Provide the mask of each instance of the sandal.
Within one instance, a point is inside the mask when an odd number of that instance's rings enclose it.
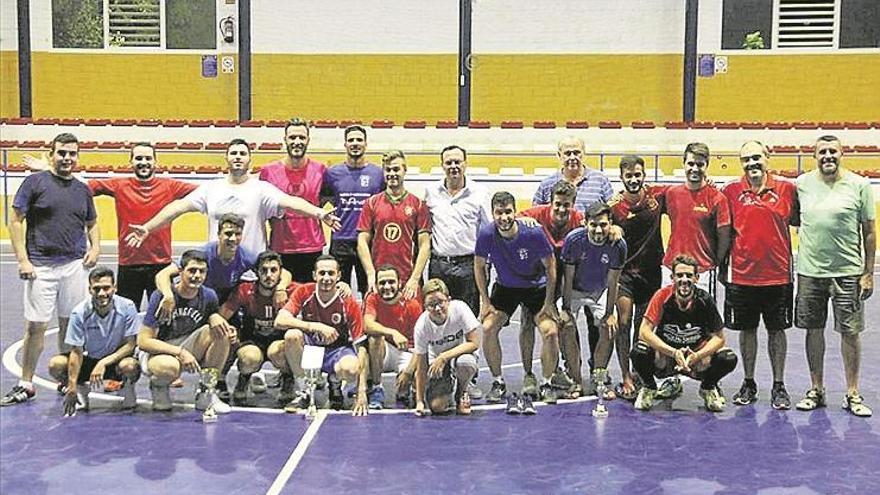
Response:
[[[606,401],[611,401],[616,399],[617,395],[614,389],[608,388],[607,388],[603,395],[603,399]]]
[[[617,396],[621,398],[630,402],[633,402],[636,398],[638,394],[638,389],[634,384],[631,390],[627,391],[625,384],[621,382],[616,385],[615,390]]]
[[[863,397],[859,395],[854,396],[846,395],[843,404],[843,409],[847,410],[854,415],[858,417],[870,417],[872,414],[872,410],[866,405],[864,403]]]
[[[824,389],[812,388],[806,392],[805,397],[796,404],[796,409],[803,411],[811,411],[826,406],[826,402]]]
[[[578,384],[573,384],[565,393],[565,399],[576,399],[584,395],[583,387]]]

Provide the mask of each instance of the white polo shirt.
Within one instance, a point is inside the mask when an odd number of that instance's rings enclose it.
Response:
[[[432,253],[439,256],[458,256],[473,255],[476,243],[477,234],[482,226],[491,222],[490,196],[486,187],[466,178],[465,187],[452,196],[445,185],[445,178],[435,184],[426,188],[426,203],[430,212],[432,223]]]

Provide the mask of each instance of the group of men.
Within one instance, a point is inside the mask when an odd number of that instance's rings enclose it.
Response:
[[[681,393],[680,374],[697,379],[708,411],[723,411],[726,401],[718,382],[736,368],[737,356],[726,344],[724,328],[738,331],[745,379],[732,401],[743,406],[758,400],[754,375],[759,321],[764,318],[773,373],[771,406],[787,410],[792,404],[783,382],[787,327],[807,328],[806,346],[812,384],[797,409],[810,410],[826,405],[823,377],[824,333],[829,298],[841,338],[847,385],[844,407],[858,417],[872,414],[858,390],[859,334],[865,328],[862,303],[872,292],[875,243],[874,203],[869,182],[841,166],[842,145],[835,136],[822,136],[816,143],[817,169],[791,183],[770,173],[766,146],[754,141],[743,144],[740,154],[744,177],[721,188],[708,180],[709,148],[700,142],[688,145],[683,155],[685,183],[671,186],[648,185],[643,158],[625,155],[619,163],[623,190],[615,195],[605,174],[586,166],[584,142],[571,136],[559,142],[560,171],[542,181],[529,209],[518,213],[515,197],[505,191],[493,194],[467,176],[467,151],[455,145],[440,151],[444,178],[428,186],[423,200],[406,190],[407,157],[398,150],[384,154],[381,167],[366,162],[367,132],[358,125],[344,130],[346,162],[330,168],[308,157],[309,127],[303,119],[292,119],[283,130],[287,156],[250,176],[250,148],[245,140],[231,140],[226,153],[228,176],[198,186],[155,175],[156,151],[149,143],[134,143],[130,155],[135,177],[91,180],[87,185],[72,176],[79,150],[75,136],[61,133],[52,143],[47,170],[28,176],[16,194],[10,231],[25,289],[25,333],[22,380],[0,401],[4,406],[28,401],[36,395],[32,380],[51,312],[59,314],[59,355],[49,361],[68,415],[88,405],[87,386],[99,387],[105,378],[121,381],[125,407],[134,406],[134,384],[142,373],[149,377],[154,410],[171,409],[170,390],[183,372],[200,372],[196,406],[227,413],[225,377],[235,360],[240,374],[230,399],[246,405],[249,392],[264,393],[265,381],[255,379],[267,360],[281,373],[279,400],[288,412],[304,408],[310,400],[301,363],[304,345],[323,346],[329,403],[341,409],[349,383],[355,416],[386,406],[382,373],[396,373],[396,399],[421,413],[471,412],[471,400],[483,396],[475,381],[481,352],[492,376],[486,402],[507,402],[508,413],[535,413],[532,401],[579,397],[608,380],[607,366],[616,347],[622,381],[604,398],[624,397],[643,410]],[[108,268],[96,267],[100,243],[92,194],[115,195],[119,226],[119,281]],[[207,214],[215,240],[172,263],[169,222],[190,210]],[[522,392],[509,394],[502,372],[501,332],[521,307],[519,342],[524,373]],[[790,226],[800,226],[795,304]],[[541,335],[541,380],[532,373],[535,327]],[[727,287],[722,319],[715,303],[717,277]],[[672,224],[669,243],[664,251],[660,225],[664,213]],[[589,381],[582,378],[582,347],[589,347]],[[149,299],[143,323],[135,316],[145,292]],[[322,222],[334,230],[327,255]],[[584,333],[577,330],[581,308],[587,323]],[[217,389],[204,382],[212,375],[220,379]],[[360,297],[350,290],[353,271]],[[669,378],[658,388],[655,377]]]

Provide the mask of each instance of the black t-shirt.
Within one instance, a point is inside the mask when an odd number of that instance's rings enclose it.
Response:
[[[723,328],[723,323],[714,300],[707,292],[696,287],[694,297],[689,307],[683,310],[678,305],[675,299],[675,290],[674,285],[669,285],[658,290],[650,301],[644,317],[655,324],[655,333],[668,345],[675,348],[681,348],[688,347],[694,351],[706,343],[712,335],[720,332]]]

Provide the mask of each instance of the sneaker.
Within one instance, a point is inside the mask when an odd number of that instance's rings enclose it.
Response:
[[[544,403],[549,404],[556,404],[558,399],[556,391],[550,383],[546,383],[540,386],[541,399]]]
[[[458,401],[457,408],[457,413],[460,415],[470,415],[472,411],[470,399],[468,392],[464,392]]]
[[[796,404],[796,409],[803,411],[811,411],[826,406],[825,390],[823,389],[812,388],[806,392],[805,397]]]
[[[247,376],[239,375],[234,389],[232,395],[233,400],[235,404],[243,403],[247,401],[247,397],[248,387],[250,381]]]
[[[281,384],[282,373],[271,373],[273,374],[266,375],[264,374],[266,384],[268,388],[280,388]]]
[[[757,401],[757,384],[753,381],[744,380],[739,391],[733,395],[733,403],[737,405],[748,405]]]
[[[261,370],[252,374],[250,378],[250,388],[253,393],[257,394],[261,394],[266,392],[268,387],[266,380],[265,375]]]
[[[771,406],[777,410],[789,410],[791,407],[791,400],[790,396],[785,388],[784,384],[780,383],[774,385],[771,391]]]
[[[524,394],[519,400],[519,407],[523,415],[532,415],[536,414],[536,410],[533,404],[532,398]]]
[[[130,381],[127,379],[122,382],[121,390],[123,397],[122,406],[121,404],[122,409],[135,409],[137,406],[137,399],[136,388],[135,383]]]
[[[295,397],[284,406],[284,411],[288,413],[296,413],[301,410],[304,410],[308,408],[310,404],[310,394],[306,391],[303,390],[296,392]]]
[[[872,416],[872,411],[868,406],[864,404],[864,400],[861,395],[851,396],[847,394],[844,399],[842,408],[848,411],[858,417],[868,417]]]
[[[330,408],[334,410],[343,410],[344,398],[341,386],[341,382],[334,378],[328,379],[328,396]]]
[[[231,394],[229,390],[228,385],[226,381],[218,381],[216,387],[216,392],[219,398],[224,401],[229,401],[231,397]]]
[[[296,382],[293,375],[284,373],[280,378],[280,389],[278,395],[278,401],[284,405],[294,399],[296,395]]]
[[[199,411],[204,411],[209,407],[213,407],[216,414],[226,414],[232,411],[230,406],[220,399],[218,393],[210,393],[203,391],[197,392],[195,403],[195,409]]]
[[[476,379],[471,380],[467,386],[467,390],[468,394],[472,400],[478,400],[483,399],[484,395],[481,389],[477,386]]]
[[[700,389],[699,394],[704,399],[706,410],[713,412],[722,412],[725,407],[725,403],[722,399],[716,386],[710,389]]]
[[[35,388],[29,389],[20,385],[16,385],[4,396],[0,400],[0,406],[6,406],[18,404],[30,401],[36,396]]]
[[[383,385],[376,385],[371,388],[367,393],[368,404],[368,408],[375,410],[380,410],[384,408],[385,402],[385,391]]]
[[[682,394],[683,388],[679,376],[665,379],[656,392],[655,398],[659,400],[675,399]]]
[[[656,389],[651,389],[646,387],[642,387],[639,392],[634,403],[634,408],[638,410],[647,411],[652,408],[658,392]]]
[[[550,380],[550,384],[555,388],[561,390],[570,390],[575,383],[571,377],[564,371],[558,368],[551,376]]]
[[[513,415],[522,413],[521,402],[517,394],[513,393],[507,397],[507,406],[506,410],[507,414]]]
[[[537,399],[539,392],[538,381],[533,373],[529,373],[524,376],[521,392],[522,395],[527,395]]]
[[[169,411],[172,409],[172,405],[169,386],[162,386],[151,383],[150,388],[153,405],[153,410],[158,411]]]
[[[116,380],[103,380],[103,391],[107,393],[113,393],[118,391],[122,388],[123,382]]]
[[[502,401],[506,395],[506,384],[502,381],[494,380],[491,389],[485,397],[486,401],[490,403],[498,403]]]

